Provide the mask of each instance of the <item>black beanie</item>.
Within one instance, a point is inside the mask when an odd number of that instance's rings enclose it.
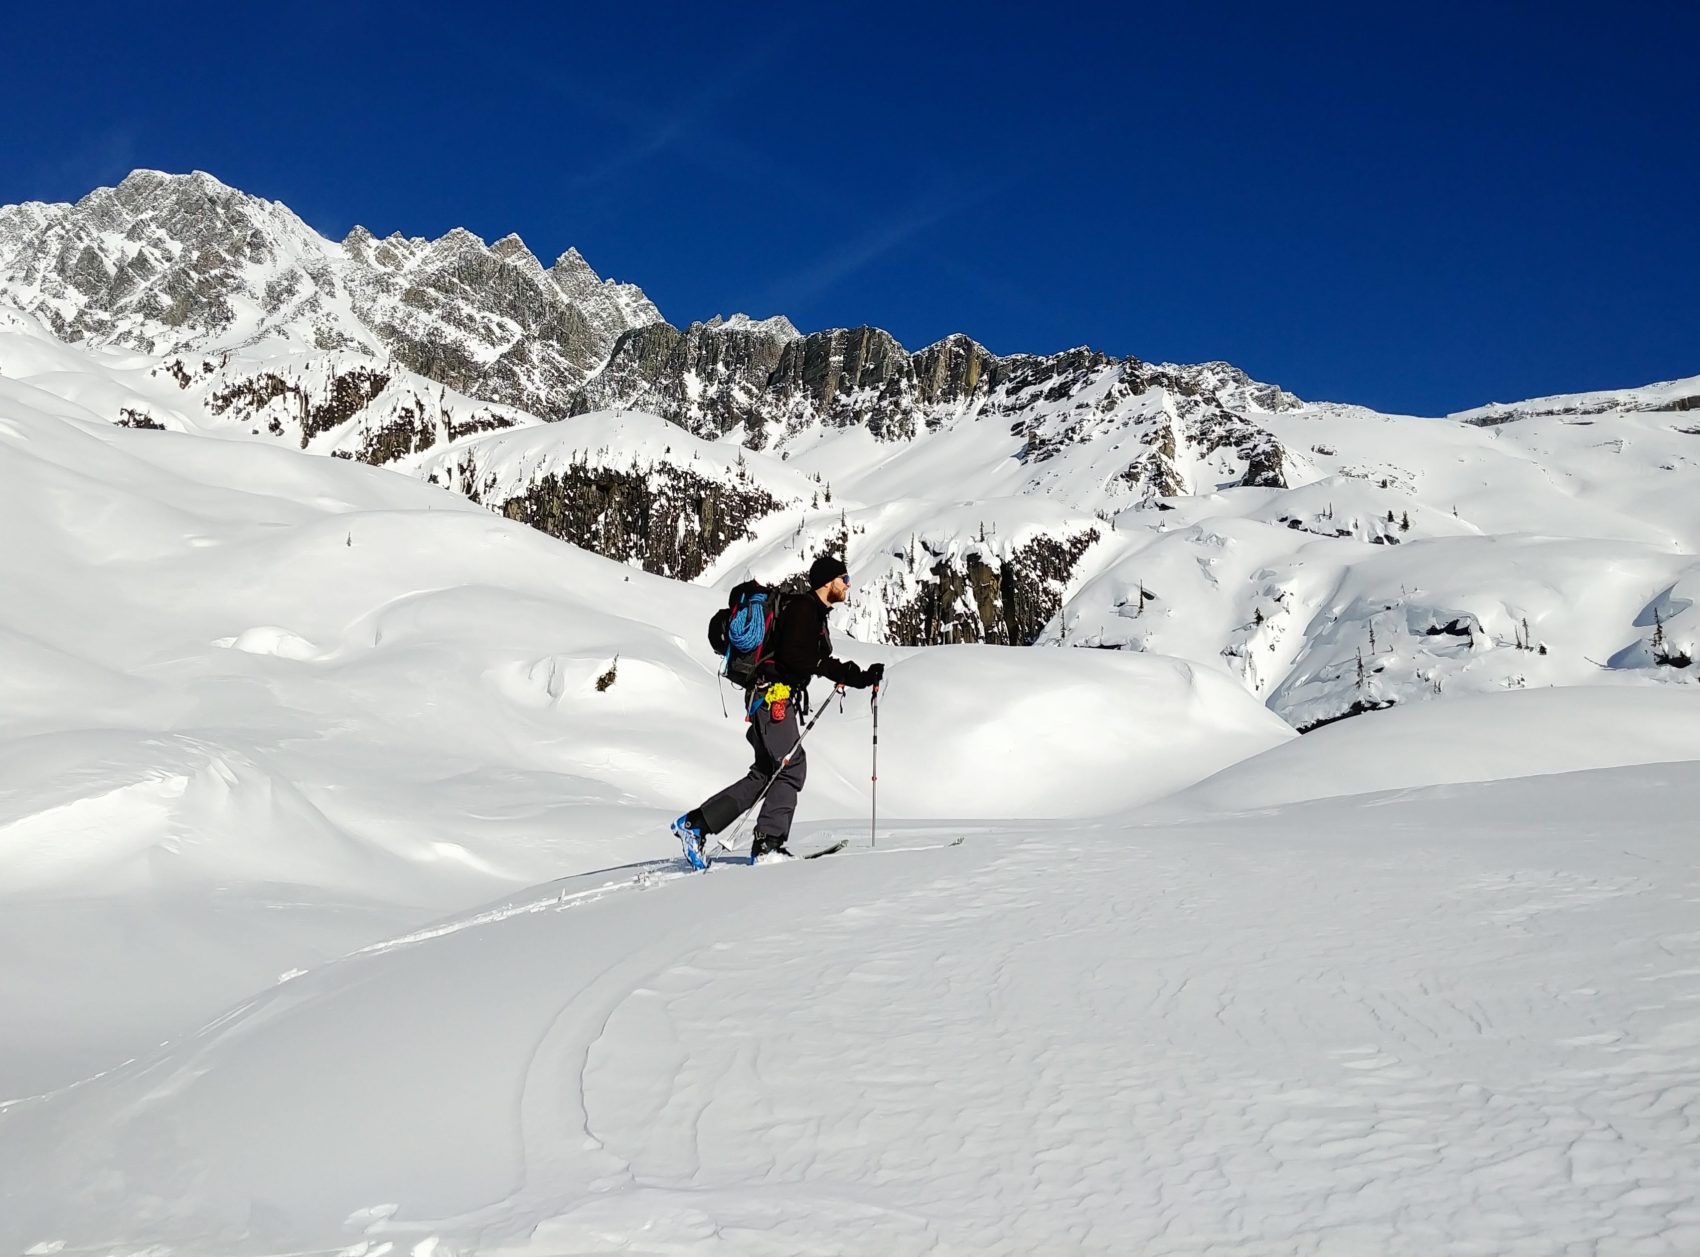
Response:
[[[821,555],[811,564],[808,575],[810,589],[818,589],[828,584],[838,577],[848,575],[847,568],[843,561],[833,555]]]

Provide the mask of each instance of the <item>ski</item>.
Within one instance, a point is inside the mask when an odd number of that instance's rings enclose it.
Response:
[[[961,845],[968,835],[958,835],[947,842],[904,847],[866,848],[859,849],[861,854],[875,854],[944,849]],[[745,853],[732,848],[722,848],[728,854],[715,854],[707,857],[706,867],[703,871],[724,865],[749,866],[751,862]],[[842,838],[823,848],[792,857],[792,859],[813,860],[844,852],[851,847],[850,839]],[[687,866],[686,871],[697,871]]]
[[[822,849],[791,856],[786,860],[773,862],[776,863],[785,863],[797,860],[812,860],[844,851],[849,845],[848,839],[841,839]],[[712,864],[732,864],[752,866],[760,862],[751,860],[745,853],[740,852],[728,858],[716,858],[711,861]]]

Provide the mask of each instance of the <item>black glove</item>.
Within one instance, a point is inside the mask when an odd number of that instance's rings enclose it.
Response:
[[[884,663],[877,663],[863,670],[863,675],[861,687],[865,688],[879,685],[883,679],[884,673]]]

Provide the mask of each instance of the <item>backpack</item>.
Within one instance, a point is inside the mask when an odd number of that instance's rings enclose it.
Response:
[[[769,585],[750,579],[730,590],[729,604],[711,616],[708,627],[709,645],[722,660],[721,674],[741,686],[748,686],[754,681],[758,668],[766,659],[765,648],[772,626],[785,600],[792,596],[791,581],[781,585]]]

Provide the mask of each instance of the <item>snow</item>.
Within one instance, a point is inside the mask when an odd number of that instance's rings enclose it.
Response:
[[[1694,382],[1527,404],[1493,427],[1304,404],[1206,363],[1298,455],[1289,489],[1224,487],[1230,453],[1176,450],[1198,493],[1141,506],[1107,480],[1137,452],[1117,424],[1176,399],[1142,394],[1115,421],[1040,407],[1041,428],[1094,434],[1046,461],[1022,461],[1023,437],[969,409],[911,443],[875,442],[863,428],[799,430],[773,455],[697,440],[651,416],[617,410],[464,438],[383,471],[228,430],[153,357],[59,346],[30,315],[0,315],[0,816],[0,1252],[214,1257],[645,1253],[1690,1254],[1700,1250],[1700,892],[1691,819],[1700,809],[1700,709],[1691,677],[1700,583],[1691,417],[1671,411]],[[827,859],[686,873],[666,824],[745,768],[742,724],[724,714],[702,628],[731,581],[786,573],[846,529],[853,597],[832,619],[840,654],[889,668],[879,708],[878,825],[872,817],[873,711],[865,692],[822,702],[794,847],[848,846]],[[556,542],[435,485],[469,451],[498,483],[521,487],[550,466],[675,467],[762,487],[784,505],[691,585],[661,579]],[[1038,648],[889,646],[882,616],[927,567],[1092,532]],[[236,365],[303,380],[335,360],[256,342]],[[1296,735],[1354,700],[1395,705]],[[400,263],[445,243],[388,241]],[[167,430],[114,427],[130,407]]]
[[[444,484],[457,484],[457,466],[467,453],[474,456],[486,500],[499,502],[517,495],[541,478],[566,472],[573,464],[620,470],[645,470],[657,466],[684,468],[700,478],[756,485],[790,506],[804,500],[816,486],[778,461],[721,443],[704,441],[655,416],[641,412],[612,410],[587,413],[554,423],[467,438],[401,462],[401,469]]]
[[[737,1252],[1687,1253],[1700,1241],[1700,1146],[1689,1101],[1700,1084],[1700,938],[1688,818],[1700,804],[1693,692],[1673,685],[1512,692],[1378,712],[1298,739],[1229,674],[1154,654],[978,647],[909,651],[845,642],[849,655],[892,665],[881,711],[880,829],[868,833],[871,709],[855,692],[816,726],[798,847],[851,842],[826,860],[685,875],[664,824],[743,767],[739,726],[721,718],[701,629],[716,593],[639,574],[559,544],[405,476],[251,443],[117,429],[37,390],[14,389],[0,418],[1,524],[33,544],[8,550],[0,804],[0,981],[7,1026],[0,1067],[0,1246],[9,1251],[203,1254]]]
[[[1676,411],[1684,401],[1692,408],[1700,396],[1700,375],[1628,389],[1599,391],[1531,399],[1509,405],[1494,403],[1455,413],[1451,418],[1467,421],[1487,419],[1516,421],[1536,416],[1591,415],[1628,410],[1645,411]]]
[[[1442,784],[1484,782],[1694,759],[1700,744],[1700,705],[1691,693],[1668,687],[1639,688],[1556,688],[1457,698],[1442,704],[1421,704],[1374,712],[1320,729],[1298,741],[1247,758],[1166,800],[1164,806],[1182,810],[1241,810],[1383,791],[1411,791]]]
[[[182,1030],[184,1006],[204,1017],[272,975],[346,949],[350,939],[568,871],[668,853],[664,822],[742,769],[740,730],[723,718],[701,632],[718,595],[608,564],[407,477],[255,444],[114,428],[68,403],[18,388],[3,395],[0,525],[33,543],[6,553],[8,604],[0,625],[11,665],[0,677],[6,751],[0,789],[0,856],[8,898],[120,899],[146,922],[200,896],[222,905],[211,927],[255,901],[294,938],[242,967],[216,932],[183,953],[197,914],[139,928],[124,952],[91,958],[78,951],[82,913],[42,921],[9,906],[0,934],[97,973],[92,990],[144,990],[169,972],[172,998],[126,1022],[81,988],[28,985],[18,1016],[42,1038],[6,1037],[0,1064],[10,1095],[62,1085]],[[948,759],[959,689],[978,714],[969,676],[1007,698],[1012,713],[978,732],[1016,767],[1043,762],[1055,788],[1109,805],[1151,797],[1154,782],[1195,779],[1230,757],[1201,743],[1260,749],[1292,735],[1248,696],[1165,661],[1093,661],[1066,653],[1033,670],[998,654],[924,655],[845,644],[851,656],[893,662],[886,753],[936,759],[926,776],[887,775],[887,805],[926,815],[986,816],[1038,792],[990,791],[979,762]],[[1097,720],[1198,722],[1144,781],[1101,781],[1104,755],[1059,744],[1044,759],[1026,760],[1013,733],[1056,695]],[[858,814],[866,804],[867,706],[823,718],[809,802],[817,819]],[[604,693],[594,683],[613,664],[619,679]]]
[[[1235,817],[979,831],[954,848],[901,835],[919,850],[854,850],[818,863],[637,881],[630,870],[549,884],[406,942],[356,953],[259,992],[198,1033],[82,1086],[5,1111],[5,1235],[19,1244],[104,1240],[208,1252],[323,1251],[592,1252],[1669,1252],[1692,1250],[1700,1153],[1692,1125],[1700,951],[1691,907],[1699,890],[1680,817],[1700,805],[1700,773],[1693,764],[1610,770],[1311,803]]]
[[[801,334],[787,317],[780,314],[758,320],[744,312],[736,312],[729,316],[716,315],[707,321],[707,326],[727,331],[736,331],[775,336],[787,341],[801,338]]]

